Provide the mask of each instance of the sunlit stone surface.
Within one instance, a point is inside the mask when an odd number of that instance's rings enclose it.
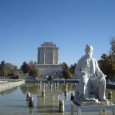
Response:
[[[36,66],[40,71],[42,76],[51,75],[58,75],[58,77],[61,73],[62,69],[61,65],[59,65],[59,58],[58,60],[59,56],[58,52],[59,48],[55,46],[57,45],[52,43],[54,42],[44,42],[44,43],[40,45],[42,46],[38,48],[38,64],[37,62]]]
[[[104,74],[100,69],[98,65],[98,63],[96,59],[92,57],[93,51],[93,47],[89,45],[86,45],[85,51],[85,55],[81,57],[81,59],[79,60],[77,65],[75,69],[75,73],[79,79],[79,83],[76,87],[76,91],[75,89],[76,95],[76,102],[81,103],[85,102],[85,103],[89,104],[91,103],[92,105],[92,101],[97,104],[103,103],[102,102],[106,104],[107,103],[108,105],[108,102],[105,96],[106,84],[106,78],[105,80],[106,75],[104,75]]]

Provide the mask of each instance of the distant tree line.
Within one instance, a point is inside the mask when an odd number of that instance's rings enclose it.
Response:
[[[28,63],[25,61],[23,63],[20,68],[21,69],[16,68],[18,67],[10,63],[6,63],[3,59],[3,61],[1,61],[0,66],[0,78],[10,78],[8,77],[15,79],[17,79],[18,78],[20,74],[24,74],[28,73],[29,75],[34,77],[35,78],[40,76],[40,72],[38,68],[37,69],[35,65],[37,64],[35,62],[31,61]],[[102,54],[101,59],[98,61],[100,68],[105,75],[107,75],[107,79],[110,79],[115,78],[115,51],[113,48],[112,50],[112,45],[109,53],[110,54]],[[64,62],[60,65],[62,65],[62,76],[64,79],[68,79],[72,77],[74,73],[76,65],[77,65],[77,63],[71,64],[69,67],[66,62]],[[113,41],[115,41],[114,39]]]
[[[30,61],[27,65],[26,61],[24,62],[22,63],[24,64],[22,64],[20,69],[22,70],[24,74],[28,73],[30,75],[28,76],[33,76],[35,78],[40,76],[40,72],[39,69],[37,69],[35,65],[36,63],[32,61]]]
[[[17,79],[18,77],[18,71],[17,66],[15,66],[9,63],[7,63],[3,60],[2,62],[1,60],[0,67],[0,77],[3,78],[7,78],[11,76],[12,78]]]
[[[62,76],[64,79],[68,79],[71,78],[74,73],[76,65],[78,65],[76,63],[72,64],[69,66],[64,62],[60,65],[62,65]]]
[[[115,78],[115,50],[112,48],[112,46],[111,47],[109,54],[106,54],[104,53],[104,54],[102,54],[101,59],[98,61],[99,62],[99,65],[101,69],[103,71],[103,73],[107,75],[107,79],[112,79],[112,78]],[[112,42],[110,43],[115,42],[115,40],[112,40]],[[112,44],[111,44],[112,45]]]
[[[0,78],[7,78],[18,79],[19,77],[19,75],[28,73],[29,75],[35,77],[33,78],[38,77],[40,76],[40,72],[39,71],[36,67],[34,62],[32,61],[30,61],[27,65],[26,61],[24,62],[23,63],[20,68],[19,70],[16,65],[15,67],[14,65],[10,63],[6,63],[3,59],[3,61],[1,61],[0,66]]]

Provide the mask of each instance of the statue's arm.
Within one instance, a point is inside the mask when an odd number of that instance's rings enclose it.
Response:
[[[80,67],[81,63],[80,65],[80,60],[79,60],[76,66],[75,71],[76,76],[80,76],[81,74],[81,65]]]
[[[85,72],[83,72],[81,66],[82,68],[81,63],[82,65],[82,60],[79,60],[77,66],[76,64],[75,73],[77,77],[81,77],[81,76],[85,75]]]

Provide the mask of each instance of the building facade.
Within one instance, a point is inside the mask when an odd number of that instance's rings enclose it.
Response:
[[[58,64],[58,52],[59,48],[55,46],[57,45],[55,44],[54,44],[51,42],[43,42],[45,43],[40,45],[42,46],[38,48],[38,64]]]
[[[60,76],[62,72],[62,68],[60,64],[59,63],[59,54],[58,50],[59,52],[59,47],[56,47],[56,44],[53,44],[53,42],[43,42],[45,43],[41,44],[40,48],[39,46],[38,49],[37,62],[36,66],[40,71],[42,76],[48,76],[53,75],[53,76],[57,75],[55,76]]]

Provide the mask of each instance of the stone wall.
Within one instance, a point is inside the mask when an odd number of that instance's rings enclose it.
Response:
[[[60,65],[56,65],[44,64],[46,65],[42,64],[36,64],[36,66],[40,71],[40,72],[43,76],[50,75],[56,75],[60,76],[62,72],[62,66]]]
[[[5,81],[0,83],[0,92],[4,91],[17,86],[21,85],[25,83],[25,80],[12,80],[10,81]]]

